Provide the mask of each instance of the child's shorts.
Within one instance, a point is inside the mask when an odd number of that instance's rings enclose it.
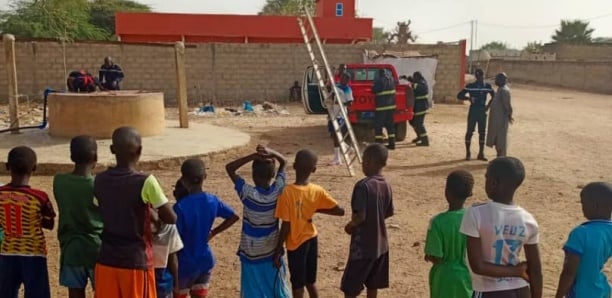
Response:
[[[95,270],[95,280],[96,288],[95,297],[119,297],[146,298],[151,296],[156,292],[155,279],[155,274],[153,269],[146,270],[142,269],[130,269],[118,268],[97,264]]]
[[[341,289],[347,296],[357,296],[364,290],[364,284],[367,289],[383,289],[389,287],[389,253],[387,252],[379,257],[378,259],[349,260],[344,272],[341,283]]]
[[[89,280],[93,289],[95,289],[95,284],[94,271],[95,270],[83,267],[65,266],[61,266],[60,271],[59,281],[60,285],[68,288],[81,289],[85,289]]]
[[[17,297],[21,284],[23,284],[28,297],[50,298],[50,290],[47,263],[47,258],[38,256],[4,256],[0,255],[0,297]]]
[[[485,292],[480,292],[474,291],[472,297],[475,298],[531,298],[531,293],[529,287],[523,287],[525,288],[514,289],[501,291]]]
[[[339,124],[343,135],[347,133],[347,128],[345,124],[345,120],[342,118],[338,118],[337,120]],[[333,125],[331,121],[328,121],[328,130],[330,134],[330,135],[335,136],[335,131]]]
[[[318,241],[316,236],[300,245],[296,250],[287,252],[288,263],[290,274],[290,279],[293,289],[300,289],[309,284],[313,284],[316,282],[317,272],[318,250]]]
[[[184,298],[189,297],[190,291],[200,296],[207,296],[208,292],[210,286],[211,272],[206,273],[201,273],[189,278],[179,278],[180,295],[179,298]]]

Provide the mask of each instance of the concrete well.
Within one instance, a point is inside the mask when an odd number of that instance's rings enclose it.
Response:
[[[111,92],[81,93],[51,93],[48,98],[49,122],[49,135],[56,137],[72,137],[80,135],[89,135],[100,139],[111,138],[113,130],[122,126],[131,126],[135,128],[144,136],[154,136],[162,133],[165,127],[163,93],[135,91],[115,91]]]

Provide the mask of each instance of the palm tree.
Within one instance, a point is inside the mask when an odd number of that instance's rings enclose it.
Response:
[[[591,36],[594,30],[595,29],[589,28],[589,22],[577,20],[572,21],[568,20],[562,20],[559,28],[552,37],[555,42],[564,43],[592,43],[592,38]]]

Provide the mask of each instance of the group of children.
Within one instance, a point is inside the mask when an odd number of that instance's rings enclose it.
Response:
[[[58,237],[60,244],[60,284],[68,288],[69,297],[85,297],[88,280],[95,289],[95,297],[207,297],[215,260],[208,242],[240,220],[234,210],[216,196],[204,191],[203,183],[207,177],[205,164],[199,159],[189,159],[184,162],[173,192],[177,202],[171,206],[155,176],[136,171],[142,148],[140,135],[134,128],[122,127],[114,131],[110,150],[116,156],[116,166],[94,176],[92,172],[97,161],[97,144],[91,136],[77,136],[70,143],[71,158],[75,165],[71,173],[55,175],[53,189],[59,212]],[[524,166],[516,158],[504,157],[492,161],[487,168],[485,190],[491,201],[463,209],[464,201],[472,195],[474,180],[468,171],[455,171],[448,176],[445,194],[450,210],[433,217],[427,234],[425,259],[434,264],[430,273],[430,297],[542,297],[542,277],[538,244],[538,224],[530,213],[514,204],[514,194],[525,178]],[[310,176],[316,172],[317,155],[309,150],[298,151],[294,161],[295,183],[287,185],[285,171],[286,161],[280,153],[259,145],[254,153],[227,164],[226,170],[243,205],[242,229],[238,253],[241,264],[241,297],[304,297],[306,290],[310,297],[319,297],[316,285],[318,250],[317,230],[312,222],[315,213],[342,216],[346,213],[324,188],[309,182]],[[29,186],[29,180],[36,167],[36,154],[32,149],[22,146],[11,149],[6,166],[11,175],[10,183],[0,187],[0,226],[4,234],[0,248],[0,292],[3,297],[16,297],[22,283],[25,289],[25,297],[50,297],[45,240],[42,229],[54,229],[55,213],[47,194]],[[392,188],[382,175],[388,156],[387,147],[374,143],[364,150],[362,168],[366,177],[355,184],[351,200],[351,218],[343,230],[351,237],[347,264],[339,287],[346,297],[356,297],[366,288],[368,297],[376,297],[378,289],[389,288],[389,247],[385,220],[394,214]],[[607,183],[591,183],[580,194],[584,213],[589,221],[573,230],[564,248],[566,257],[556,297],[610,297],[610,287],[601,269],[612,253],[612,185]],[[247,163],[252,163],[252,186],[236,172]],[[527,262],[521,262],[518,257],[524,249]],[[286,266],[289,270],[291,289],[286,279]],[[216,217],[224,220],[213,228]]]
[[[447,178],[445,194],[449,207],[448,211],[434,216],[428,229],[425,250],[425,260],[433,263],[430,273],[430,297],[435,298],[447,297],[504,298],[542,297],[543,279],[538,245],[539,239],[538,224],[533,216],[514,202],[515,193],[525,178],[525,169],[520,160],[510,157],[502,157],[491,161],[486,172],[485,192],[491,201],[463,208],[466,199],[472,195],[474,180],[469,171],[453,171]],[[612,183],[596,182],[586,185],[580,195],[583,212],[588,221],[577,227],[571,232],[564,248],[565,260],[555,298],[567,297],[611,297],[611,289],[602,267],[612,255]],[[519,256],[524,249],[526,261],[521,263]]]

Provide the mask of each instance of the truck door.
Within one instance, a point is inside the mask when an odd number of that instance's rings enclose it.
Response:
[[[307,114],[327,114],[320,88],[318,83],[314,69],[312,66],[309,66],[304,73],[302,93],[302,99],[305,110]]]

